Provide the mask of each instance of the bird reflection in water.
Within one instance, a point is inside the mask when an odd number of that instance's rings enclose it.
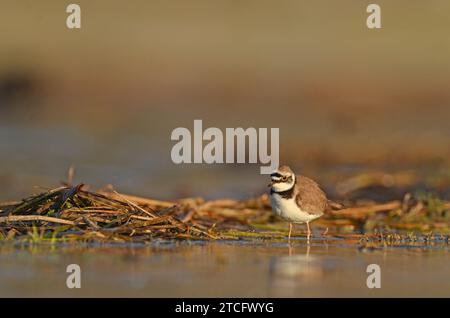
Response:
[[[272,257],[269,267],[269,283],[271,291],[276,293],[281,292],[284,296],[288,296],[300,288],[306,287],[311,284],[323,279],[325,271],[321,258],[312,254],[310,243],[305,246],[295,248],[290,244],[288,248],[288,255]]]

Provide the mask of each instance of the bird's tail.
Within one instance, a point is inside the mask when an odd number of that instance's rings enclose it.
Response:
[[[328,205],[330,210],[340,210],[345,208],[346,207],[342,204],[331,200],[328,200]]]

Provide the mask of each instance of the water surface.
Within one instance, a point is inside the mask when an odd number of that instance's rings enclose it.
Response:
[[[0,246],[0,297],[246,297],[441,297],[450,297],[450,256],[448,243],[443,242],[430,245],[421,244],[395,247],[362,249],[348,244],[341,240],[325,240],[313,240],[309,246],[304,240],[297,240],[290,248],[285,242],[190,242],[156,241],[147,246],[139,245],[124,245],[38,247],[26,247],[20,248],[4,245]],[[82,289],[67,289],[66,284],[66,266],[73,263],[80,265],[82,272]],[[381,289],[369,289],[366,285],[367,276],[366,269],[369,264],[378,264],[381,268]]]

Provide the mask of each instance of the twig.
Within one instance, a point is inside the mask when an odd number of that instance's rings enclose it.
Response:
[[[393,201],[384,204],[374,205],[370,206],[356,207],[344,209],[337,211],[330,212],[331,215],[340,216],[354,218],[363,218],[367,216],[367,214],[373,213],[393,210],[401,207],[401,201]]]
[[[130,218],[139,220],[144,221],[148,221],[144,224],[147,226],[148,225],[160,223],[167,221],[172,217],[170,216],[165,216],[157,218],[150,218],[142,216],[135,215],[131,215]]]
[[[11,215],[4,217],[0,217],[0,223],[16,222],[27,221],[40,221],[70,225],[76,225],[76,223],[72,221],[57,218],[44,216],[30,215]]]
[[[1,202],[0,204],[0,208],[12,206],[16,205],[21,203],[22,202],[15,201],[11,201],[9,202]]]
[[[130,201],[124,197],[114,190],[114,193],[121,198],[126,202],[132,207],[137,209],[142,212],[143,212],[148,215],[154,218],[158,217],[157,216],[148,211],[147,211],[136,204]]]
[[[67,183],[69,186],[72,185],[74,179],[75,171],[75,166],[73,165],[71,165],[68,170],[67,179]]]
[[[175,205],[175,203],[174,202],[162,201],[135,196],[123,194],[119,194],[115,191],[111,192],[102,191],[98,192],[100,193],[106,196],[106,197],[110,197],[117,200],[117,196],[123,200],[128,200],[140,205],[157,206],[168,208]]]
[[[83,220],[91,227],[96,230],[100,229],[100,228],[96,222],[92,220],[88,217],[87,216],[83,216]]]

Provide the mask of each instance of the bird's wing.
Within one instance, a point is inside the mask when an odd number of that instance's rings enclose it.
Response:
[[[320,188],[318,184],[314,181],[306,177],[302,176],[297,176],[297,185],[298,189],[296,197],[296,201],[302,210],[311,214],[321,215],[327,210],[328,206],[328,201],[324,192]]]

